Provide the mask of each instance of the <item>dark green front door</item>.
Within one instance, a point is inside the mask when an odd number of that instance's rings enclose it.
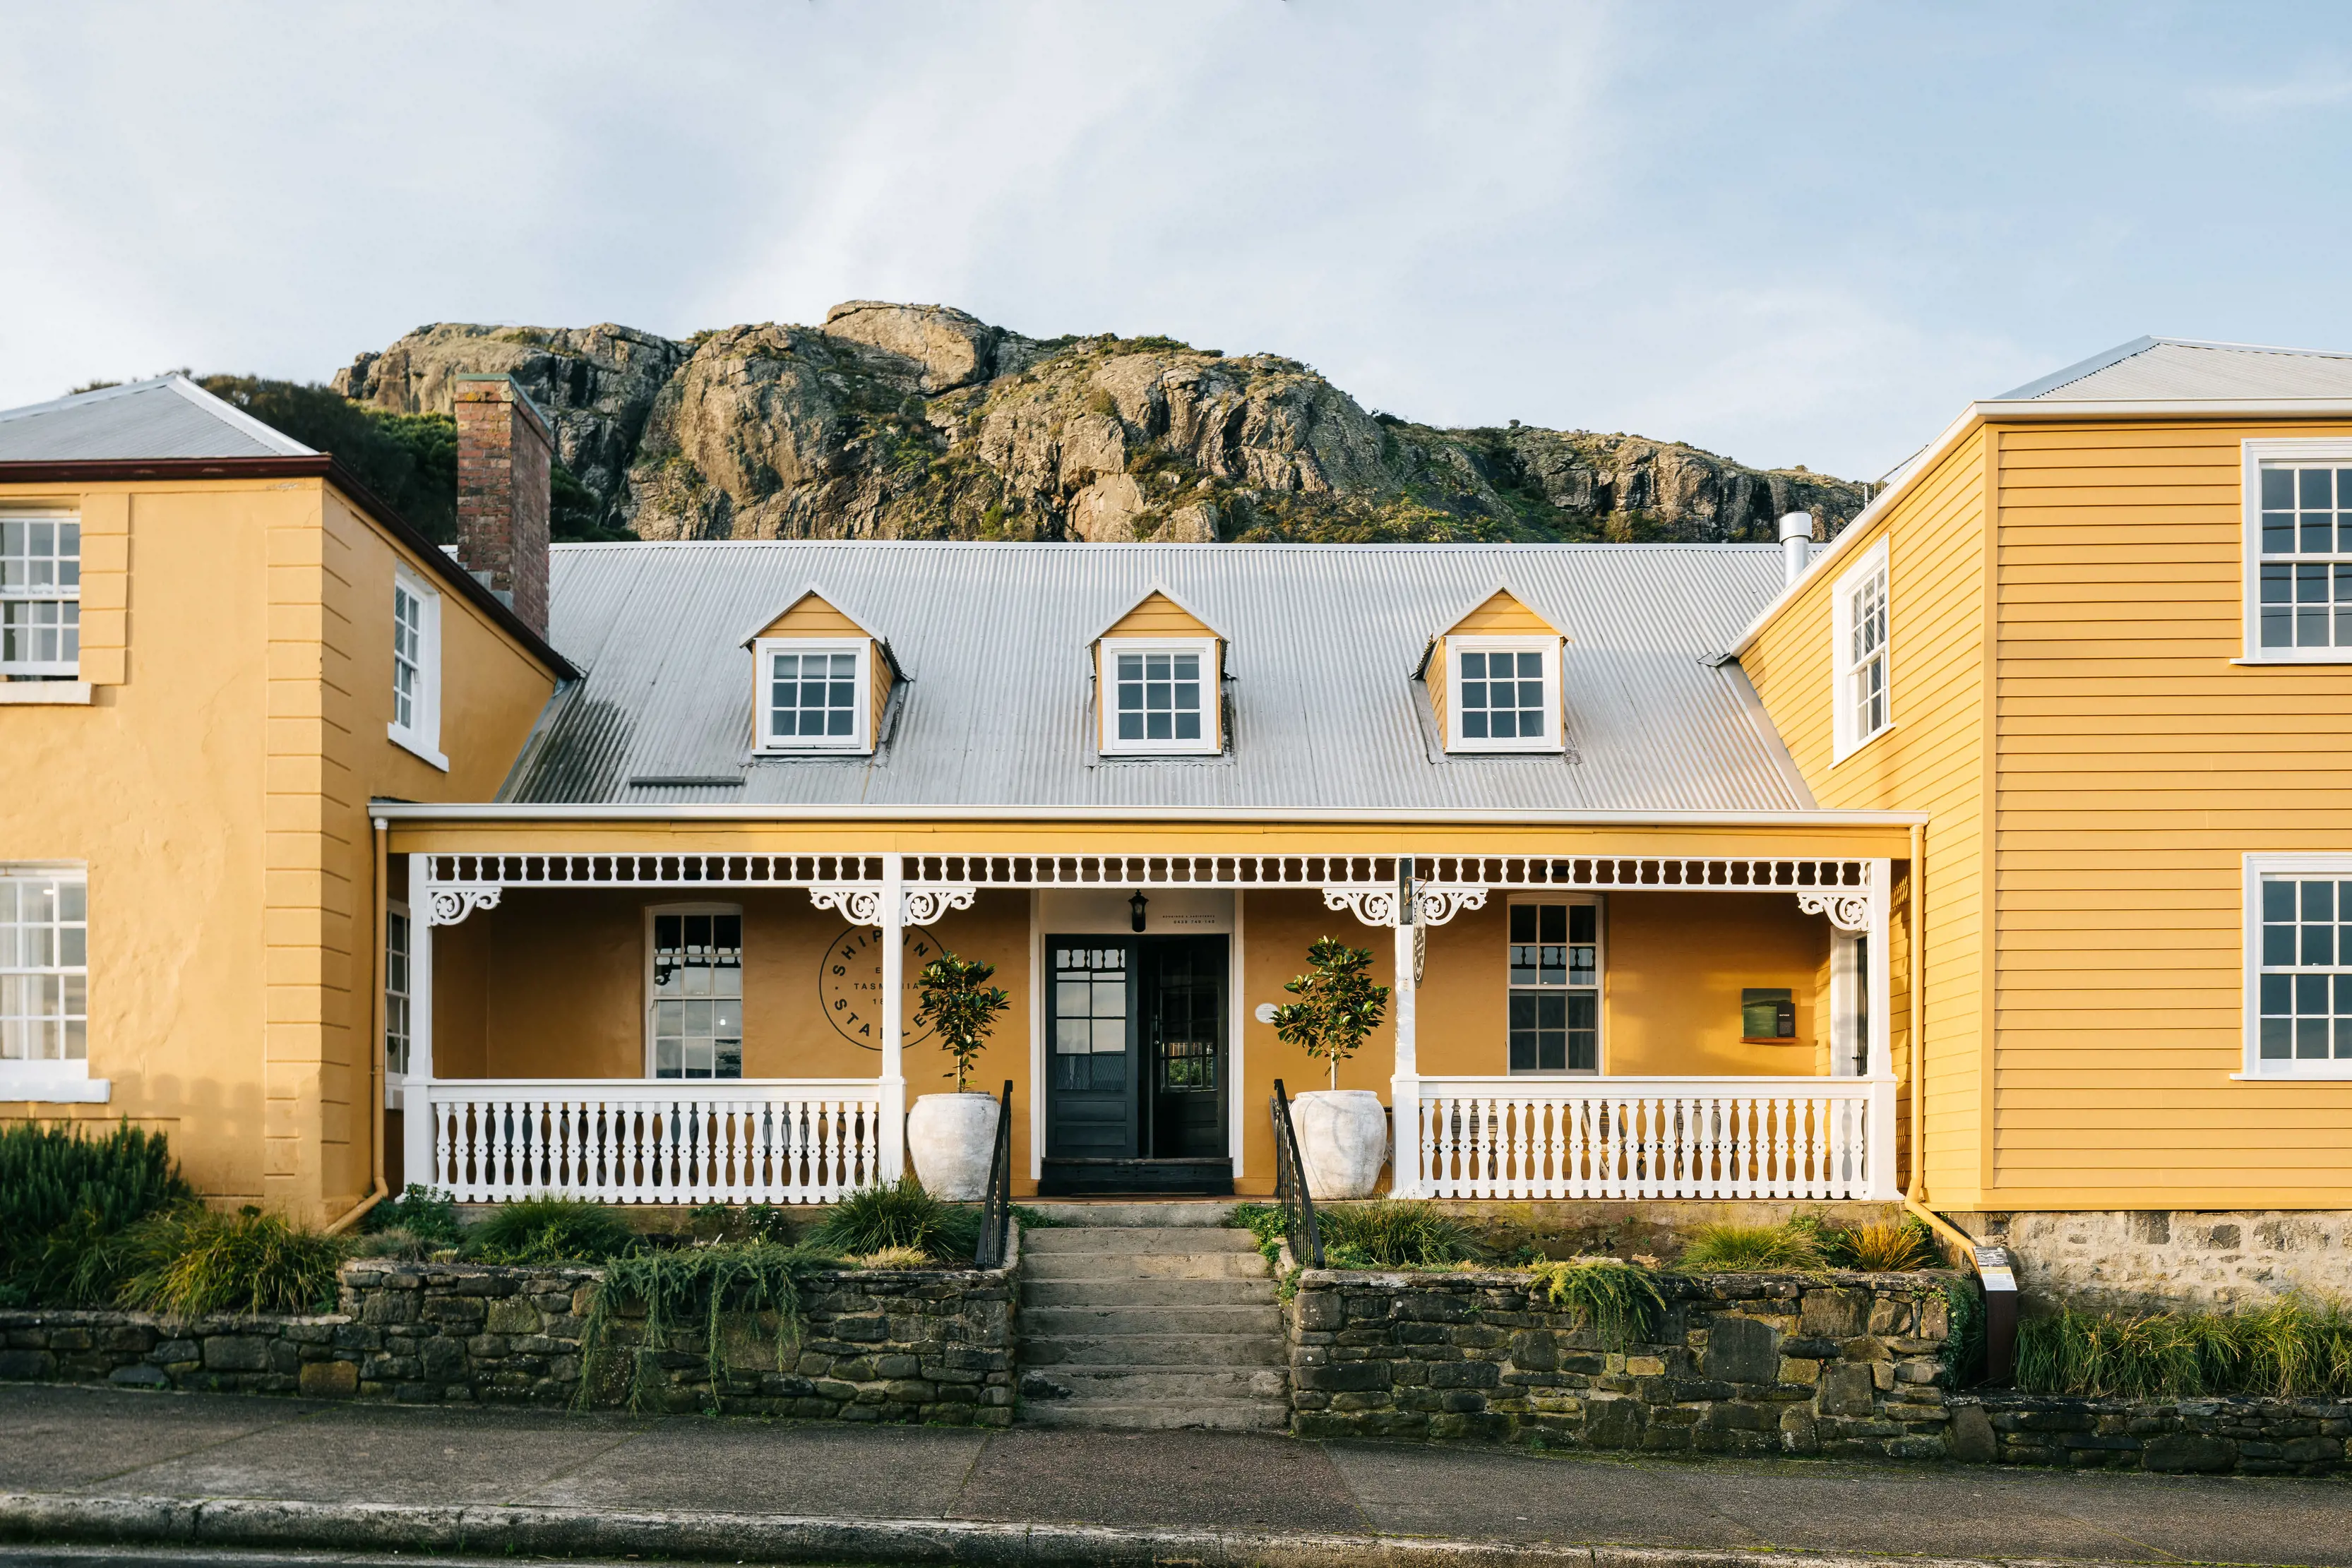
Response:
[[[1224,936],[1068,936],[1048,937],[1047,1159],[1060,1160],[1223,1159],[1228,1155],[1225,1022],[1228,938]]]

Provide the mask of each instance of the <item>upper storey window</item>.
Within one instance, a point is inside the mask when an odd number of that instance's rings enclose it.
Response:
[[[441,601],[438,593],[426,587],[421,578],[403,566],[395,569],[392,602],[392,712],[386,733],[391,740],[446,772],[449,764],[440,749],[440,677]]]
[[[1150,591],[1097,636],[1096,644],[1099,750],[1106,755],[1197,755],[1221,752],[1224,744],[1220,688],[1225,643],[1215,630],[1161,589]]]
[[[2269,662],[2340,662],[2352,659],[2352,444],[2250,440],[2247,444],[2247,658]]]
[[[1889,663],[1889,575],[1886,545],[1882,539],[1840,579],[1834,591],[1833,641],[1835,669],[1833,761],[1841,760],[1891,727]]]
[[[0,517],[0,676],[71,678],[79,673],[80,551],[79,521],[69,516]]]
[[[812,589],[746,640],[754,655],[754,737],[758,751],[779,755],[801,753],[869,754],[875,750],[891,689],[903,676],[881,640]]]
[[[1507,591],[1497,589],[1433,641],[1421,670],[1449,753],[1561,752],[1565,747],[1564,701],[1561,653],[1564,640],[1558,631]]]

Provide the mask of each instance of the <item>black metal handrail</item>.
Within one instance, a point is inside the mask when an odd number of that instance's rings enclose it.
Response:
[[[1281,1080],[1275,1081],[1271,1104],[1276,1155],[1276,1198],[1283,1215],[1286,1236],[1294,1259],[1300,1267],[1322,1268],[1324,1257],[1313,1205],[1289,1113],[1289,1100]]]
[[[1011,1215],[1013,1082],[1007,1080],[1003,1086],[989,1176],[982,1207],[982,1223],[974,1257],[975,1268],[987,1269],[1003,1267],[1008,1249]]]

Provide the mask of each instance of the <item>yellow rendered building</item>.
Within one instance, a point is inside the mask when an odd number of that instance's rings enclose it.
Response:
[[[205,1191],[333,1222],[407,1181],[480,1202],[559,1190],[624,1203],[818,1202],[907,1168],[909,1106],[953,1085],[915,1006],[914,977],[941,953],[987,961],[1013,998],[979,1060],[977,1084],[1010,1088],[1016,1192],[1268,1193],[1273,1091],[1367,1090],[1388,1108],[1387,1191],[1473,1202],[1909,1201],[2012,1246],[2031,1285],[2089,1293],[2222,1295],[2263,1282],[2345,1283],[2352,1155],[2352,789],[2339,755],[2352,660],[2352,358],[2146,340],[1967,411],[1830,544],[1799,516],[1781,545],[1435,547],[1089,546],[792,541],[548,546],[546,422],[502,376],[461,390],[460,542],[433,548],[316,455],[173,377],[0,414],[0,1113],[161,1126]],[[1267,1021],[1320,936],[1368,947],[1391,1005],[1362,1050],[1328,1077]]]

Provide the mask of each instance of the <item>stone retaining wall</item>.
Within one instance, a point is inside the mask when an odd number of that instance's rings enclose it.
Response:
[[[2141,1312],[2184,1306],[2225,1308],[2270,1300],[2289,1289],[2327,1295],[2352,1293],[2352,1210],[2084,1211],[1997,1213],[1959,1212],[1950,1217],[1965,1232],[2009,1247],[2022,1292],[2032,1298],[2100,1311]]]
[[[1941,1356],[1949,1321],[1946,1274],[1662,1277],[1666,1306],[1653,1341],[1612,1353],[1524,1274],[1376,1273],[1311,1270],[1301,1274],[1290,1317],[1293,1430],[1309,1437],[1474,1437],[1600,1448],[1943,1458],[1948,1450]]]
[[[581,1337],[597,1269],[411,1263],[363,1259],[343,1266],[338,1313],[306,1317],[215,1317],[174,1323],[142,1312],[73,1311],[0,1311],[0,1380],[107,1381],[131,1386],[438,1402],[571,1404],[583,1376]],[[1008,1426],[1014,1404],[1014,1261],[997,1270],[867,1270],[828,1272],[810,1282],[802,1335],[778,1363],[772,1314],[728,1325],[717,1404],[727,1412],[856,1421]],[[713,1401],[702,1333],[682,1333],[656,1353],[664,1407],[679,1411],[709,1408]],[[639,1351],[644,1319],[623,1316],[616,1323],[614,1373]],[[618,1376],[606,1376],[594,1402],[614,1404],[623,1396]]]
[[[1951,1458],[1967,1461],[2150,1470],[2158,1472],[2331,1473],[2345,1469],[2352,1439],[2352,1400],[2228,1396],[2169,1402],[2139,1402],[1986,1391],[1952,1396]]]

